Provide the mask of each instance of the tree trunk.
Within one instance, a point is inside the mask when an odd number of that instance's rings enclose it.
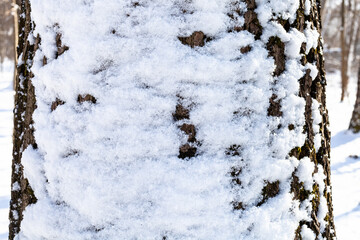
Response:
[[[28,0],[21,0],[19,24],[18,63],[16,82],[12,192],[10,215],[10,239],[98,239],[267,239],[275,232],[278,239],[335,239],[330,178],[330,135],[325,90],[326,83],[321,39],[319,34],[321,29],[320,0],[312,1],[308,10],[304,0],[294,0],[280,12],[265,5],[258,6],[255,0],[231,1],[223,5],[219,1],[209,6],[201,2],[171,1],[166,4],[158,0],[121,3],[117,1],[82,3],[75,6],[46,4],[32,1],[34,12],[30,15],[31,7]]]
[[[36,199],[31,188],[23,175],[23,167],[21,163],[22,153],[24,149],[31,145],[36,148],[36,144],[33,134],[32,119],[32,115],[36,106],[35,101],[34,88],[31,79],[33,75],[30,70],[36,47],[38,43],[32,44],[28,41],[29,34],[31,34],[33,29],[33,24],[30,18],[30,12],[31,12],[29,0],[18,2],[20,9],[20,16],[18,20],[18,30],[19,28],[18,36],[17,57],[19,57],[16,67],[15,86],[16,95],[15,96],[14,122],[13,143],[12,184],[12,189],[10,207],[10,213],[9,217],[10,221],[9,230],[9,239],[13,239],[20,229],[20,225],[23,218],[23,212],[28,205],[36,202]]]
[[[355,133],[356,133],[360,132],[360,65],[358,68],[358,83],[356,101],[354,107],[353,114],[352,112],[352,117],[350,122],[349,129],[350,130]]]
[[[348,47],[346,43],[345,28],[346,28],[345,17],[345,0],[342,0],[341,9],[341,25],[340,32],[341,52],[341,80],[342,84],[341,87],[342,91],[341,96],[341,101],[343,101],[347,93],[348,79]]]

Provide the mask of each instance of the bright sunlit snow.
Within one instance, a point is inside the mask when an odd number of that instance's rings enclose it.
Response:
[[[39,201],[25,210],[19,240],[48,239],[161,239],[164,235],[171,239],[248,239],[267,240],[273,235],[278,239],[287,239],[294,234],[300,220],[309,219],[311,203],[305,200],[299,208],[290,191],[290,180],[293,170],[309,190],[314,181],[319,184],[320,191],[324,189],[322,169],[311,178],[314,165],[306,158],[301,160],[287,159],[288,150],[303,143],[304,100],[296,95],[299,88],[297,80],[309,69],[313,78],[318,72],[312,65],[301,66],[298,54],[302,41],[307,41],[307,50],[317,45],[318,33],[308,27],[304,35],[293,28],[288,34],[275,23],[266,23],[274,14],[293,21],[297,6],[296,1],[259,1],[259,17],[264,26],[263,39],[255,41],[249,32],[227,33],[234,21],[243,22],[243,18],[229,20],[227,0],[196,0],[188,6],[180,6],[178,1],[153,0],[134,6],[132,1],[97,1],[63,0],[60,5],[56,0],[32,0],[33,18],[43,41],[37,53],[33,68],[37,100],[37,107],[34,116],[38,149],[27,148],[22,157],[26,175]],[[339,74],[328,75],[328,104],[332,134],[332,179],[336,230],[340,240],[355,239],[360,236],[357,226],[360,219],[360,185],[360,160],[347,156],[360,154],[358,136],[346,132],[352,109],[354,92],[344,103],[339,103]],[[10,190],[12,114],[13,98],[11,65],[9,61],[0,75],[0,239],[7,239],[8,209]],[[276,33],[286,45],[287,64],[285,72],[275,80],[271,74],[274,69],[274,62],[268,55],[265,42]],[[187,161],[177,158],[179,148],[188,138],[177,126],[182,123],[194,124],[201,144],[198,148],[199,155]],[[192,49],[179,41],[177,36],[188,36],[199,29],[212,39],[205,47]],[[279,195],[257,208],[264,182],[281,182]],[[274,92],[282,101],[283,118],[267,117],[268,100]],[[175,124],[172,115],[179,100],[190,109],[190,118]],[[235,166],[242,167],[241,183],[243,187],[231,187],[230,169]],[[71,48],[55,60],[55,38],[57,33],[62,33],[62,42]],[[226,155],[224,150],[233,145],[241,146],[242,160]],[[325,225],[326,204],[322,198],[318,214],[321,232]],[[96,104],[76,102],[79,94],[90,94],[96,97]],[[241,219],[230,203],[235,200],[247,205],[247,210],[241,212]],[[312,108],[315,126],[319,118],[318,102],[314,101]],[[302,230],[303,239],[314,239],[313,232],[304,226]],[[66,103],[51,111],[51,103],[58,98]],[[253,50],[246,54],[240,54],[239,49],[250,44]],[[280,123],[284,126],[294,124],[295,130],[277,129]],[[43,56],[48,57],[48,65],[42,66]],[[15,183],[12,187],[15,192],[18,187]],[[315,137],[315,144],[321,141]],[[194,14],[184,14],[185,10]]]
[[[14,102],[13,97],[13,63],[9,61],[5,61],[2,67],[0,65],[0,239],[3,240],[8,239],[8,228],[9,222],[8,222],[10,194],[11,188],[10,184],[11,176],[11,165],[12,143],[13,112],[12,111]]]

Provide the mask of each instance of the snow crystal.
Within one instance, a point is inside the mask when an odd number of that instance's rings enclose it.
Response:
[[[305,13],[304,11],[305,15],[310,15],[311,8],[312,0],[305,0]]]
[[[12,191],[19,191],[21,189],[19,183],[18,182],[14,182],[12,185],[12,189],[11,187]]]
[[[301,229],[301,236],[303,240],[312,240],[316,239],[315,233],[309,228],[308,227],[307,225],[303,225]]]
[[[305,66],[305,68],[310,70],[310,75],[313,81],[314,79],[315,81],[315,77],[316,78],[318,74],[318,70],[316,65],[308,63]]]
[[[304,183],[304,187],[307,191],[308,190],[312,191],[313,187],[313,182],[312,174],[314,171],[315,164],[307,157],[303,157],[305,158],[301,159],[299,165],[297,169],[296,174],[299,178],[300,181]]]
[[[314,139],[314,143],[316,151],[318,151],[321,146],[322,134],[321,136],[320,129],[320,125],[319,125],[322,121],[322,117],[320,113],[320,106],[319,102],[315,99],[313,99],[312,104],[312,113],[313,125]]]
[[[308,21],[306,21],[306,30],[305,28],[304,33],[305,35],[307,40],[306,43],[306,54],[308,54],[312,48],[316,49],[317,48],[320,35],[320,34],[317,30],[312,28],[312,24]]]

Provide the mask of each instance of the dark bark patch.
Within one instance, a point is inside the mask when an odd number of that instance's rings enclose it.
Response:
[[[176,107],[175,113],[173,113],[173,118],[176,122],[177,121],[185,119],[189,119],[190,117],[189,110],[185,108],[185,107],[180,104],[177,104]]]
[[[187,37],[178,37],[178,38],[182,44],[190,46],[191,48],[198,47],[203,47],[205,44],[207,37],[203,32],[199,31],[195,31],[193,34]]]
[[[247,5],[247,9],[250,10],[255,10],[256,6],[256,4],[255,0],[245,0],[245,2]]]
[[[277,22],[281,24],[286,31],[287,32],[289,32],[291,27],[291,25],[289,21],[289,20],[282,19],[278,19]]]
[[[288,127],[289,130],[291,131],[295,129],[295,126],[293,124],[289,124]]]
[[[249,44],[248,46],[244,47],[241,48],[240,51],[243,55],[244,54],[249,52],[253,49],[252,48]]]
[[[243,171],[241,167],[232,167],[230,173],[231,177],[239,177],[242,172]]]
[[[66,51],[69,50],[69,47],[65,45],[62,44],[62,35],[61,33],[57,33],[56,35],[56,39],[57,53],[56,51],[55,59],[56,59],[60,56]]]
[[[232,145],[228,148],[226,149],[225,154],[231,156],[240,156],[241,151],[242,149],[240,145],[235,144],[233,145]]]
[[[56,99],[53,103],[52,101],[51,107],[51,111],[53,111],[59,106],[65,104],[65,102],[57,98]]]
[[[257,206],[261,206],[263,204],[269,199],[274,197],[279,194],[280,189],[279,184],[280,186],[280,182],[279,181],[271,182],[267,182],[266,180],[264,188],[262,190],[262,199],[257,205]]]
[[[179,150],[179,154],[178,158],[184,159],[187,158],[191,158],[195,156],[197,151],[197,148],[193,146],[189,145],[191,144],[185,143],[187,144],[182,145]]]
[[[232,203],[234,211],[235,210],[244,210],[245,208],[242,202],[238,202],[234,201]]]
[[[275,67],[274,74],[276,76],[278,76],[285,71],[285,45],[281,40],[279,37],[274,36],[269,38],[267,45],[267,48],[269,52],[269,56],[273,57],[274,58],[276,69]]]
[[[251,10],[250,11],[248,6],[248,10],[244,15],[245,22],[243,28],[244,29],[248,31],[254,35],[256,40],[260,39],[260,38],[262,34],[262,27],[257,17],[257,15],[255,11]]]
[[[192,124],[187,124],[185,123],[181,125],[180,129],[188,135],[188,142],[195,142],[196,140],[196,130],[194,125]]]
[[[79,93],[77,100],[79,103],[88,102],[95,104],[96,104],[97,101],[96,98],[89,94],[84,95],[80,95]]]
[[[281,101],[278,99],[276,94],[273,94],[269,100],[270,105],[268,109],[268,116],[279,117],[283,116],[282,115],[281,106]]]
[[[313,48],[311,48],[309,52],[306,56],[307,62],[312,63],[314,63],[317,59],[317,54],[315,49]]]
[[[47,65],[47,57],[45,55],[43,58],[43,66]]]
[[[231,181],[233,185],[241,185],[241,181],[239,177],[242,172],[243,169],[240,167],[232,167],[230,173],[232,179]]]
[[[27,205],[34,204],[37,202],[37,199],[32,188],[31,187],[27,179],[23,179],[25,180],[21,182],[21,188],[23,192],[23,196],[25,196],[26,202],[29,204]],[[25,210],[25,209],[26,208],[22,209]]]
[[[301,147],[297,147],[293,148],[289,153],[290,158],[291,157],[296,157],[294,158],[300,159]]]

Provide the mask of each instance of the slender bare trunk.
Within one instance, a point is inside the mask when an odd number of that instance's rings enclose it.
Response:
[[[341,101],[343,101],[347,93],[348,79],[348,60],[347,56],[348,56],[346,41],[345,36],[345,29],[346,25],[345,20],[345,0],[342,0],[341,9],[341,25],[340,32],[341,52],[341,78],[342,86]]]
[[[351,120],[349,126],[349,130],[350,130],[355,133],[356,133],[360,132],[360,65],[358,68],[358,80],[357,93],[356,100],[353,111]]]

